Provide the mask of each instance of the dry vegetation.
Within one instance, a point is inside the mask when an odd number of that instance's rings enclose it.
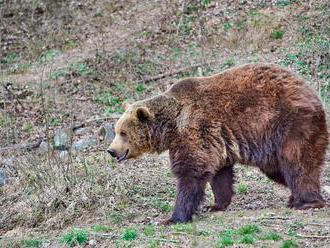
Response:
[[[330,2],[325,0],[306,1],[286,0],[258,1],[242,0],[238,1],[188,0],[179,1],[95,0],[82,1],[70,0],[66,1],[36,0],[14,1],[0,0],[0,172],[7,174],[6,185],[0,188],[0,247],[62,247],[78,245],[89,247],[221,247],[229,246],[274,247],[326,247],[330,242],[330,209],[307,211],[293,211],[284,207],[289,191],[271,182],[253,168],[237,167],[236,195],[228,211],[216,214],[201,213],[192,224],[164,227],[156,224],[168,216],[173,207],[175,196],[175,183],[167,164],[167,153],[160,156],[147,156],[138,160],[118,164],[104,153],[108,141],[98,140],[86,149],[61,151],[52,148],[56,129],[77,127],[71,132],[70,141],[96,140],[99,127],[114,120],[122,112],[121,105],[123,101],[141,99],[161,92],[178,79],[188,76],[209,75],[238,64],[250,62],[273,62],[290,68],[307,79],[318,92],[329,114],[330,98]],[[323,185],[330,185],[330,158],[328,157],[322,179]],[[323,195],[330,204],[330,194],[324,190]],[[206,202],[212,201],[211,193],[208,189]],[[84,123],[84,127],[76,128]]]

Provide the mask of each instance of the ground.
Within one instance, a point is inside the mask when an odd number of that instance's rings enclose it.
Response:
[[[236,165],[235,196],[228,210],[220,213],[200,213],[192,223],[161,227],[158,223],[170,216],[175,200],[175,179],[170,173],[167,154],[149,156],[119,164],[112,160],[105,152],[109,139],[100,139],[99,128],[115,121],[122,111],[121,105],[124,100],[138,100],[162,92],[177,80],[188,76],[209,75],[233,66],[249,62],[272,62],[289,68],[306,79],[319,95],[329,114],[330,70],[330,29],[329,2],[324,0],[308,1],[281,0],[256,3],[256,1],[177,1],[83,1],[45,1],[0,1],[1,31],[0,68],[0,172],[6,175],[5,185],[0,188],[0,247],[62,247],[78,245],[89,247],[244,247],[326,247],[330,241],[330,193],[330,158],[328,154],[322,178],[322,193],[328,203],[328,207],[318,210],[296,211],[286,208],[289,191],[270,181],[255,169]],[[68,146],[61,151],[46,148],[55,145],[53,136],[64,128],[69,131]],[[204,206],[214,201],[209,187]],[[81,140],[91,145],[81,148]],[[80,149],[72,148],[78,141]]]

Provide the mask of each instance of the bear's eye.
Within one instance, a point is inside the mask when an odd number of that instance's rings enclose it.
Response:
[[[120,136],[125,137],[127,137],[127,134],[125,132],[121,131],[120,134]]]

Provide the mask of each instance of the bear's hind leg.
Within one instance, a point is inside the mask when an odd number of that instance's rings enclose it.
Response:
[[[233,167],[232,165],[225,167],[218,171],[214,177],[212,179],[210,183],[214,196],[215,200],[215,204],[207,207],[208,211],[212,212],[219,211],[224,211],[228,206],[231,202],[232,197],[234,192],[233,189],[234,178]]]
[[[290,189],[292,193],[288,205],[292,208],[299,209],[320,208],[324,207],[325,203],[320,193],[320,176],[321,166],[323,162],[322,153],[318,159],[316,156],[311,156],[312,148],[301,150],[303,154],[301,158],[297,157],[298,151],[291,150],[290,153],[284,153],[284,155],[280,162],[281,170],[287,185]],[[291,149],[296,149],[294,148],[298,146],[291,146]],[[289,154],[294,156],[286,156]]]

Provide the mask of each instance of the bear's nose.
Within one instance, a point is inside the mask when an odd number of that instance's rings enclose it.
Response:
[[[116,157],[116,152],[112,149],[108,149],[107,151],[112,157]]]

